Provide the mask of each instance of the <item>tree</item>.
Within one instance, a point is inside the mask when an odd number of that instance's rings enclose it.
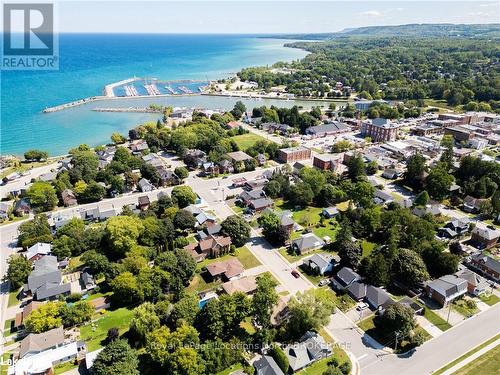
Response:
[[[30,200],[30,204],[38,211],[50,211],[57,206],[58,200],[56,192],[54,188],[51,183],[42,181],[36,181],[28,189],[26,193],[27,198]]]
[[[90,181],[86,186],[84,190],[79,196],[79,197],[82,202],[86,202],[88,203],[93,202],[97,202],[103,199],[106,193],[106,189],[100,184],[94,181]]]
[[[92,367],[92,375],[139,375],[138,366],[139,364],[137,352],[129,346],[129,344],[124,340],[118,339],[109,343],[97,356]]]
[[[28,277],[32,271],[32,267],[31,262],[21,255],[12,254],[7,261],[8,267],[6,275],[4,276],[4,280],[8,280],[11,284],[11,290],[18,290],[21,286],[27,282]]]
[[[416,206],[425,207],[429,201],[430,198],[429,195],[426,190],[425,190],[420,193],[419,193],[415,199],[414,204]]]
[[[415,320],[413,311],[411,308],[399,303],[396,303],[386,308],[385,312],[377,317],[374,322],[376,327],[384,332],[393,333],[399,333],[399,340],[409,337],[412,330],[416,328],[417,324],[416,320]]]
[[[269,353],[270,355],[275,361],[282,371],[286,374],[288,371],[289,367],[289,363],[288,358],[284,352],[279,346],[275,345],[273,345]]]
[[[393,274],[394,278],[410,287],[416,287],[420,283],[430,278],[425,265],[421,257],[414,251],[407,249],[401,249],[394,260],[393,269]]]
[[[459,256],[448,252],[444,252],[444,247],[442,243],[435,241],[423,243],[421,253],[430,275],[434,278],[438,278],[442,276],[452,274],[457,272],[460,260]]]
[[[58,260],[63,260],[63,259],[71,257],[73,250],[78,248],[80,244],[77,239],[68,236],[64,235],[53,240],[52,247],[52,254],[57,256]],[[75,250],[75,254],[78,255],[78,252]]]
[[[312,289],[303,293],[299,293],[296,298],[290,301],[289,306],[290,315],[287,324],[287,333],[291,339],[296,339],[300,337],[306,332],[310,330],[318,331],[323,326],[328,323],[330,316],[335,311],[335,296],[325,289]]]
[[[140,219],[136,217],[126,216],[116,216],[108,219],[105,227],[106,235],[110,242],[110,244],[115,251],[123,256],[126,252],[131,250],[132,246],[136,244],[139,237],[142,234],[144,227]]]
[[[182,180],[188,177],[189,173],[187,169],[184,167],[177,167],[174,169],[174,173]]]
[[[196,268],[196,263],[192,256],[188,252],[183,249],[176,249],[172,252],[165,252],[160,254],[155,260],[156,265],[163,270],[169,273],[171,277],[179,280],[182,287],[188,284],[194,275]]]
[[[377,286],[387,286],[390,281],[390,265],[387,259],[381,252],[373,256],[364,258],[363,257],[361,269],[363,270],[363,273],[369,282],[371,284]]]
[[[341,140],[333,144],[332,148],[332,152],[334,153],[338,153],[345,152],[351,149],[353,146],[349,141],[345,140]]]
[[[307,206],[311,204],[314,197],[314,193],[309,184],[303,182],[299,182],[290,187],[289,196],[289,200],[292,205],[300,206],[302,207]]]
[[[147,333],[151,332],[160,327],[160,320],[155,311],[155,307],[151,302],[146,302],[141,305],[135,308],[133,316],[130,322],[130,329],[133,334],[140,342],[145,343]]]
[[[47,152],[34,149],[27,151],[24,153],[24,157],[26,160],[27,161],[36,161],[38,162],[42,160],[46,160],[48,158],[48,154]]]
[[[244,112],[245,114],[246,110],[246,107],[244,103],[240,101],[237,101],[234,106],[233,110],[231,110],[231,114],[233,115],[235,119],[240,119]]]
[[[250,233],[251,229],[250,225],[240,216],[236,215],[233,215],[226,218],[221,224],[221,230],[223,233],[231,238],[233,244],[237,247],[241,247],[247,242],[250,237]]]
[[[365,164],[361,155],[359,154],[355,154],[349,158],[347,163],[348,171],[348,175],[350,179],[354,182],[357,181],[362,178],[366,175],[366,171]]]
[[[93,152],[84,147],[77,149],[72,156],[72,163],[73,167],[69,171],[70,176],[73,183],[80,180],[87,182],[94,180],[97,174],[99,163],[97,155]]]
[[[271,317],[274,307],[278,301],[278,295],[275,289],[277,285],[276,282],[270,274],[264,274],[256,278],[257,286],[256,291],[252,299],[253,311],[256,323],[265,330],[271,328]]]
[[[126,141],[126,138],[122,135],[117,132],[113,132],[111,136],[111,140],[115,145],[122,144]]]
[[[275,180],[270,180],[266,185],[264,189],[266,193],[266,195],[273,199],[274,199],[278,198],[281,194],[281,185],[279,181]]]
[[[429,174],[426,179],[426,188],[429,193],[430,197],[437,200],[442,200],[449,195],[449,189],[454,181],[454,177],[448,173],[446,167],[443,163],[439,163],[439,164],[430,170]]]
[[[313,192],[314,196],[317,196],[324,186],[326,182],[326,177],[324,173],[318,169],[305,167],[300,171],[300,177],[303,182],[309,185]]]
[[[279,217],[273,213],[264,214],[259,217],[257,221],[262,228],[263,235],[270,243],[278,245],[282,245],[289,239],[289,234],[286,228],[282,228]],[[284,229],[284,231],[281,230]]]
[[[361,259],[362,251],[359,245],[351,240],[342,243],[338,252],[338,254],[341,259],[341,264],[350,268],[357,269],[358,266]]]
[[[60,315],[60,310],[63,304],[62,302],[54,302],[50,301],[40,306],[38,309],[32,311],[29,315],[25,320],[24,323],[26,331],[30,333],[41,333],[59,327],[62,323],[62,319]]]
[[[144,297],[142,289],[138,283],[136,277],[132,273],[128,272],[121,273],[112,280],[110,284],[113,292],[113,300],[118,304],[124,305],[128,305],[142,301]]]
[[[362,207],[371,207],[373,204],[373,200],[375,189],[369,182],[365,181],[360,181],[353,184],[350,194],[351,193],[352,200]]]
[[[453,165],[453,143],[454,143],[452,135],[444,135],[441,141],[441,145],[444,149],[444,150],[440,158],[440,162],[441,162],[445,165],[447,170],[449,170]]]
[[[177,211],[174,218],[173,223],[175,227],[175,228],[183,230],[192,229],[194,228],[196,223],[196,219],[191,212],[182,209]]]
[[[175,187],[174,187],[171,194],[172,198],[173,201],[177,204],[179,208],[183,208],[195,203],[197,196],[189,186],[177,186]]]
[[[61,317],[63,323],[65,327],[71,327],[77,325],[79,325],[91,320],[92,316],[95,311],[94,306],[90,302],[82,300],[83,301],[78,301],[72,305],[65,304],[60,307],[59,313]]]
[[[320,205],[324,207],[328,207],[346,200],[348,195],[340,188],[329,183],[326,183],[321,191],[317,200]]]
[[[112,264],[104,254],[101,254],[94,250],[90,250],[83,253],[80,259],[89,269],[90,272],[95,275],[104,275],[109,276],[112,272]]]
[[[419,153],[415,153],[408,158],[406,163],[407,169],[404,177],[407,183],[418,190],[422,187],[423,181],[427,168],[425,162],[425,158]]]
[[[198,309],[199,311],[198,298],[194,295],[187,295],[182,298],[176,303],[175,303],[171,314],[170,319],[174,327],[180,327],[184,324],[191,325],[194,323],[196,316]]]
[[[159,186],[161,181],[161,177],[158,171],[153,165],[146,163],[144,163],[140,168],[140,170],[141,176],[149,181],[155,186]]]

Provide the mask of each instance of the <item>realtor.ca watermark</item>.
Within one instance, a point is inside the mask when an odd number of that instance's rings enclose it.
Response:
[[[51,3],[34,3],[4,2],[2,8],[3,13],[2,48],[2,70],[57,70],[59,67],[59,51],[58,34],[56,30],[55,4]]]

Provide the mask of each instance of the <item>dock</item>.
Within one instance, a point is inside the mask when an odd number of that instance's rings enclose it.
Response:
[[[109,84],[104,87],[104,95],[107,97],[115,97],[114,88],[118,87],[119,86],[131,83],[136,81],[140,79],[141,78],[134,77],[132,78],[126,79],[121,81]]]
[[[191,94],[193,93],[190,89],[185,86],[179,86],[178,89],[184,93],[187,94]]]
[[[97,96],[95,97],[91,97],[78,100],[60,105],[45,108],[42,112],[45,113],[50,113],[59,111],[64,109],[78,106],[91,102],[104,99],[106,98],[102,96]]]
[[[93,108],[92,111],[101,112],[113,112],[117,113],[121,112],[126,113],[124,112],[141,113],[161,113],[161,110],[157,109],[153,109],[149,107],[136,107],[130,106],[132,107],[101,107]]]

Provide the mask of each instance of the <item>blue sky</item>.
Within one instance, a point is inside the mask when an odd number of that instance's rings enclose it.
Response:
[[[413,23],[487,23],[500,22],[500,1],[412,1],[408,0],[392,1],[266,1],[247,1],[239,0],[211,1],[207,0],[195,1],[186,0],[182,1],[67,1],[58,2],[58,23],[60,32],[91,32],[198,33],[302,33],[339,31],[346,28],[375,25],[391,25]]]

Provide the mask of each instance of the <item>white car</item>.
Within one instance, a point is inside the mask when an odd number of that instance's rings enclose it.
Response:
[[[368,308],[370,306],[366,303],[363,302],[359,303],[356,309],[359,311],[362,311]]]
[[[329,284],[330,282],[330,280],[328,279],[321,279],[319,282],[319,286],[323,286]]]

